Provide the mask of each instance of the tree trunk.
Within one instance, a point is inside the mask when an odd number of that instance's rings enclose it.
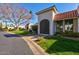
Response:
[[[2,30],[2,23],[0,23],[0,30]]]
[[[19,28],[18,26],[16,30],[19,30]]]
[[[25,27],[28,32],[29,30],[29,25],[28,23]]]
[[[19,26],[15,26],[15,30],[19,30]]]

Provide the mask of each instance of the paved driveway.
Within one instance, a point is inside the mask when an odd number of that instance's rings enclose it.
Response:
[[[18,36],[16,37],[17,36],[13,37],[11,37],[5,36],[9,33],[3,32],[0,31],[0,55],[32,55],[33,54],[31,50],[27,44],[22,38]]]

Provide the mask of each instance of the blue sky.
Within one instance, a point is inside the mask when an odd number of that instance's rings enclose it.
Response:
[[[37,23],[37,15],[35,13],[41,10],[49,7],[55,5],[58,11],[58,12],[62,13],[60,12],[64,12],[72,10],[77,9],[77,8],[79,4],[75,3],[77,4],[73,3],[18,3],[20,4],[15,4],[15,6],[18,5],[18,7],[27,8],[25,9],[31,10],[33,14],[33,18],[31,20],[31,24],[33,24]]]
[[[79,4],[71,3],[53,3],[55,4],[51,3],[21,3],[23,4],[19,4],[19,6],[27,9],[32,11],[34,16],[33,17],[31,21],[32,24],[35,24],[37,21],[37,15],[36,17],[35,13],[41,10],[49,7],[55,5],[58,11],[58,12],[62,13],[60,12],[64,12],[72,10],[77,9],[77,8]]]

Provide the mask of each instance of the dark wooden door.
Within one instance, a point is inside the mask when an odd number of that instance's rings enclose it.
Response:
[[[40,33],[43,34],[49,34],[49,21],[47,20],[42,20],[40,23]]]

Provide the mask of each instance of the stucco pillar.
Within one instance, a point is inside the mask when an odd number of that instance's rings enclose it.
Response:
[[[40,35],[40,20],[38,16],[38,35]]]
[[[77,19],[73,19],[73,32],[77,32],[78,25],[77,24]]]
[[[40,24],[38,24],[38,36],[40,33]]]
[[[77,22],[78,26],[77,24],[78,29],[77,27],[77,32],[79,32],[79,17],[77,18]],[[79,15],[79,5],[77,9],[78,15]]]
[[[73,32],[75,32],[75,20],[73,20]]]
[[[65,32],[65,21],[63,19],[63,32]]]
[[[52,19],[50,22],[50,26],[49,24],[50,28],[50,35],[53,35],[54,33],[54,26],[53,28],[54,23]]]
[[[79,31],[79,17],[78,19],[78,33]]]
[[[57,25],[55,21],[54,22],[54,32],[55,34],[57,30],[56,29],[56,25]]]

